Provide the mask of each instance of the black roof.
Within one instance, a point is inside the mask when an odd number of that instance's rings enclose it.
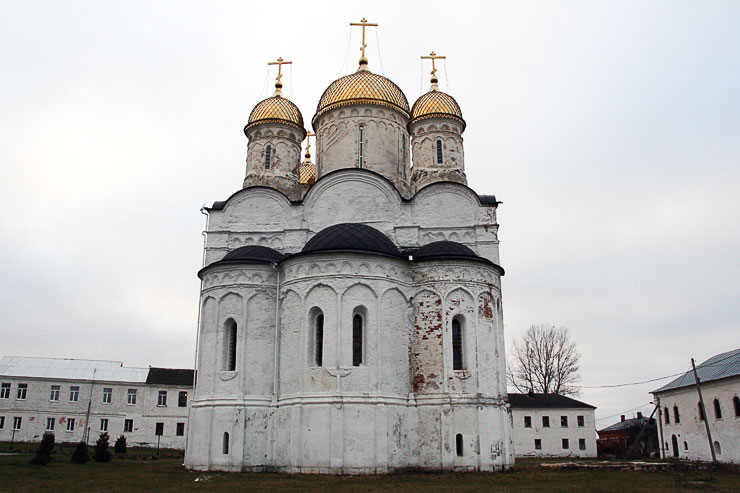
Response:
[[[194,370],[190,369],[175,369],[150,367],[146,382],[148,384],[152,384],[169,385],[185,387],[192,387],[194,378]]]
[[[254,245],[249,245],[238,248],[226,254],[219,262],[224,263],[232,262],[233,263],[253,262],[262,263],[271,263],[278,262],[283,259],[283,255],[279,252],[269,247]]]
[[[480,257],[471,249],[463,244],[451,241],[437,241],[425,245],[416,250],[413,254],[414,259],[418,260],[446,258],[463,258],[479,260],[487,260]]]
[[[200,278],[205,270],[215,266],[227,264],[236,264],[253,263],[270,264],[279,262],[285,258],[281,253],[271,248],[257,245],[251,245],[238,248],[226,254],[223,258],[204,267],[197,273]]]
[[[614,431],[623,429],[642,428],[643,426],[654,427],[656,426],[656,421],[652,418],[648,418],[643,416],[643,417],[627,419],[624,420],[597,431],[598,432],[610,431]]]
[[[563,395],[555,394],[531,393],[527,394],[513,393],[509,393],[508,397],[511,408],[585,408],[596,409],[596,407]]]
[[[303,248],[301,253],[325,252],[329,251],[340,252],[360,252],[381,254],[395,257],[399,257],[400,253],[397,247],[386,235],[374,228],[363,224],[355,223],[340,223],[323,229],[307,242]]]

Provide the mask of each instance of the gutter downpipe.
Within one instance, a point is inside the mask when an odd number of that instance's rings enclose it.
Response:
[[[279,357],[280,353],[279,349],[280,341],[280,273],[278,263],[274,261],[271,265],[276,274],[276,298],[275,307],[276,311],[275,316],[274,358],[273,385],[273,392],[271,406],[272,410],[271,425],[271,454],[270,461],[274,466],[275,450],[275,414],[277,407],[277,402],[279,390]]]
[[[195,390],[197,381],[198,359],[198,349],[201,324],[202,298],[203,282],[200,278],[199,302],[198,306],[197,321],[196,340],[195,344],[194,365],[193,384],[192,395],[189,400],[188,405],[188,424],[190,425],[191,421],[192,401],[195,394]],[[202,232],[203,240],[203,244],[202,267],[205,267],[206,254],[207,238],[210,216],[205,204],[200,209],[200,213],[206,216],[206,222],[204,231]],[[189,428],[188,431],[185,435],[185,448],[186,454],[188,449],[189,435]]]

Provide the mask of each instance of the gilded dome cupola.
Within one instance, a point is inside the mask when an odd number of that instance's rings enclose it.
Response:
[[[361,57],[357,71],[332,82],[322,94],[311,122],[317,135],[317,178],[339,169],[358,168],[371,170],[384,176],[402,190],[407,189],[410,163],[408,124],[411,113],[409,102],[402,90],[391,80],[370,70],[365,53],[365,28],[378,26],[364,20],[350,25],[362,27]]]
[[[412,143],[413,174],[411,178],[412,184],[416,191],[433,182],[450,181],[466,184],[467,180],[464,171],[464,156],[462,135],[466,126],[459,104],[453,97],[439,90],[435,61],[446,58],[433,52],[420,58],[432,60],[431,89],[418,98],[411,109],[411,119],[408,126]]]
[[[248,139],[247,167],[244,188],[255,186],[265,186],[279,190],[292,200],[300,198],[301,190],[299,182],[299,174],[301,143],[306,136],[302,114],[296,105],[282,95],[282,66],[291,63],[279,58],[276,62],[271,62],[267,65],[278,65],[278,74],[275,84],[275,91],[272,96],[259,102],[251,112],[244,132]]]

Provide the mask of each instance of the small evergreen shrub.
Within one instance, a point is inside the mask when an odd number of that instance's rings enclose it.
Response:
[[[105,432],[100,434],[99,438],[96,442],[94,454],[94,461],[99,462],[105,463],[111,461],[112,453],[108,450],[109,446],[109,436],[107,432]]]
[[[75,448],[71,457],[71,461],[76,463],[81,464],[87,463],[90,459],[87,445],[84,441],[80,441]]]
[[[116,441],[114,445],[114,449],[116,453],[121,454],[122,454],[126,453],[127,449],[127,443],[126,438],[124,435],[120,435]]]
[[[51,460],[51,453],[55,446],[55,439],[54,434],[50,432],[46,432],[43,436],[40,444],[36,452],[34,457],[30,462],[31,464],[38,465],[47,465]]]

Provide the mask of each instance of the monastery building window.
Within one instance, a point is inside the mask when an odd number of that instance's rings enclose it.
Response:
[[[111,404],[112,402],[112,388],[103,388],[103,390],[102,403],[107,404]]]
[[[580,415],[578,416],[577,417],[577,426],[580,427],[584,427],[585,425],[584,416]]]
[[[674,422],[676,424],[680,423],[680,417],[679,410],[676,404],[673,406]]]
[[[13,420],[13,427],[12,429],[17,431],[20,430],[21,430],[22,422],[22,417],[14,417]]]
[[[51,385],[50,390],[50,401],[55,402],[59,401],[60,391],[60,385]]]
[[[271,145],[267,145],[266,147],[265,154],[265,169],[270,169],[271,162],[271,158],[272,150]]]
[[[665,424],[670,424],[670,416],[668,407],[666,405],[664,416],[665,416],[664,420]]]
[[[586,442],[584,438],[580,438],[579,441],[579,450],[586,450]]]
[[[735,416],[736,417],[740,417],[740,398],[736,396],[733,399],[734,412]]]
[[[160,407],[166,407],[167,405],[167,391],[165,390],[160,390],[158,393],[158,397],[157,406]]]
[[[103,432],[107,432],[108,430],[108,420],[107,418],[104,418],[100,419],[100,431]]]
[[[224,363],[223,370],[230,371],[235,371],[236,367],[237,335],[237,323],[232,319],[228,319],[225,325],[224,344]]]
[[[438,139],[436,142],[436,160],[437,164],[443,164],[443,156],[442,145],[442,141]]]
[[[550,427],[550,423],[549,416],[542,416],[542,426],[545,427]]]
[[[561,416],[561,427],[568,427],[568,417],[566,416]]]
[[[184,422],[178,422],[176,425],[176,436],[184,436],[185,424]]]
[[[67,421],[66,431],[69,432],[73,432],[75,428],[75,418],[68,418]]]
[[[462,324],[459,317],[455,317],[452,322],[452,341],[453,363],[453,370],[464,370],[463,355],[463,331]]]
[[[541,450],[542,448],[541,439],[534,439],[534,446],[535,450]]]
[[[319,367],[323,365],[323,345],[324,323],[324,315],[319,311],[314,317],[314,359],[315,365]]]
[[[129,433],[133,432],[133,419],[125,419],[124,422],[124,427],[123,432],[125,433]]]
[[[563,438],[562,441],[562,449],[566,450],[569,449],[569,439],[565,438]]]
[[[134,405],[136,404],[137,396],[137,390],[135,389],[128,389],[127,394],[127,404],[130,405]]]
[[[352,345],[352,362],[353,366],[360,366],[363,361],[363,319],[362,315],[356,313],[353,318]]]
[[[7,382],[3,382],[1,385],[0,390],[0,399],[9,399],[10,397],[11,387],[11,383]]]
[[[80,387],[78,386],[70,386],[69,397],[69,401],[72,402],[78,402],[79,400],[79,391]]]
[[[27,396],[27,394],[28,384],[23,383],[18,385],[17,391],[17,395],[16,399],[19,400],[25,400]]]
[[[178,396],[178,407],[187,407],[188,392],[186,391],[179,391]]]
[[[228,454],[229,452],[229,435],[226,431],[223,435],[222,446],[222,453],[224,454]]]
[[[456,437],[456,450],[457,456],[462,457],[463,455],[463,435],[461,434],[457,434]]]
[[[715,419],[720,419],[722,418],[722,414],[719,400],[715,398],[713,402],[714,411]]]
[[[55,418],[51,417],[49,417],[48,419],[47,417],[46,427],[46,431],[54,431],[55,425]]]
[[[164,434],[164,423],[162,422],[159,422],[155,423],[155,435],[158,436],[163,436]]]
[[[364,168],[364,126],[359,126],[358,133],[358,154],[359,152],[358,167],[360,168]]]
[[[704,411],[704,409],[701,402],[700,401],[697,405],[698,409],[699,419],[703,422],[706,418]]]
[[[524,416],[524,427],[526,428],[530,428],[532,427],[532,423],[531,416]]]

